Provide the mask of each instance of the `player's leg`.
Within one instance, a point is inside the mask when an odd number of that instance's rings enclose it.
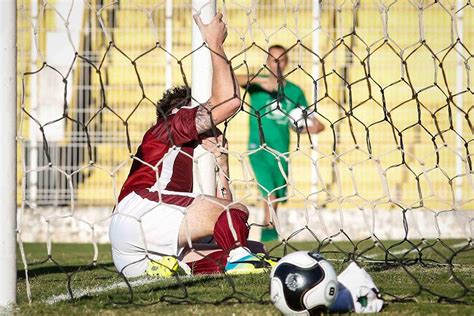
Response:
[[[183,253],[181,260],[186,263],[190,263],[201,259],[209,254],[222,250],[217,244],[213,243],[209,244],[193,244],[193,250],[186,249]],[[247,248],[253,253],[267,253],[265,246],[263,243],[253,240],[247,240]]]
[[[278,234],[275,228],[274,224],[274,220],[273,212],[276,214],[278,206],[277,197],[275,194],[272,194],[267,197],[267,201],[263,201],[265,215],[264,220],[264,227],[262,227],[261,236],[261,241],[264,242],[276,240],[278,239]]]
[[[271,192],[275,187],[275,185],[272,173],[272,168],[279,168],[275,161],[274,157],[267,152],[263,150],[256,152],[249,156],[249,160],[257,183],[257,187],[262,197],[266,199],[263,203],[264,216],[263,225],[266,226],[270,225],[270,220],[271,216],[268,201],[268,197],[271,196]]]
[[[259,190],[262,196],[267,199],[263,202],[264,218],[261,234],[261,241],[264,242],[278,239],[278,235],[273,224],[273,217],[276,212],[278,204],[277,199],[286,196],[286,178],[288,165],[283,158],[280,158],[280,164],[277,158],[273,155],[265,151],[260,151],[253,154],[249,157],[258,185]],[[283,169],[284,176],[280,170],[280,165]]]
[[[193,245],[193,251],[188,251],[181,260],[189,266],[193,274],[207,274],[220,273],[224,272],[227,261],[228,254],[216,245],[202,244]],[[256,241],[248,240],[247,243],[247,247],[251,252],[255,254],[259,253],[266,254],[266,249],[262,243]]]
[[[248,210],[244,205],[213,197],[207,196],[200,196],[189,206],[181,224],[179,236],[179,246],[184,247],[187,245],[192,247],[192,243],[208,236],[213,236],[221,250],[217,252],[211,253],[199,260],[190,263],[191,270],[195,273],[213,273],[226,271],[228,273],[249,273],[262,272],[271,267],[270,261],[256,256],[251,250],[247,248],[248,242],[249,227],[247,223],[248,215]]]
[[[273,189],[267,199],[265,207],[266,216],[265,221],[266,226],[262,228],[261,239],[262,242],[278,240],[278,233],[275,228],[275,224],[277,212],[279,201],[285,202],[287,195],[287,186],[288,164],[284,159],[280,159],[280,165],[277,164],[273,167],[276,168],[281,172],[274,172],[272,176]]]
[[[213,236],[217,243],[223,250],[228,251],[239,245],[245,246],[246,244],[249,230],[247,225],[248,211],[245,205],[214,197],[201,195],[197,197],[191,205],[187,208],[186,213],[180,226],[179,233],[178,243],[181,248],[189,245],[189,241],[194,242],[209,236]],[[229,227],[229,221],[233,224]],[[234,231],[236,235],[234,239]]]
[[[164,256],[176,256],[180,253],[177,243],[179,226],[184,216],[185,207],[163,204],[144,197],[134,192],[132,192],[123,199],[116,207],[110,223],[109,235],[112,247],[112,254],[114,263],[118,271],[122,272],[125,276],[138,276],[144,274],[150,261],[158,261]]]
[[[271,195],[267,196],[267,200],[263,202],[263,206],[265,214],[264,220],[263,224],[267,227],[274,227],[274,218],[273,213],[277,214],[278,204],[278,200],[279,198],[274,194],[269,194]]]
[[[205,254],[200,252],[201,256],[199,260],[184,265],[194,273],[216,273],[225,271],[225,267],[229,256],[233,249],[242,246],[246,246],[249,228],[247,224],[248,212],[246,207],[242,204],[209,196],[200,195],[194,198],[193,202],[186,209],[182,211],[182,217],[173,223],[177,233],[170,236],[162,236],[156,239],[165,239],[174,238],[174,246],[176,250],[176,254],[169,254],[169,255],[157,260],[150,261],[147,270],[147,274],[154,276],[167,277],[180,272],[178,265],[182,267],[183,260],[181,258],[191,247],[194,251],[194,243],[198,243],[207,237],[212,236],[219,246],[219,252]],[[167,221],[165,217],[155,220],[156,225],[163,221]]]

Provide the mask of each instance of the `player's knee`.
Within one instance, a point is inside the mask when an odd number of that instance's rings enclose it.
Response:
[[[237,204],[232,204],[231,210],[232,209],[237,209],[243,212],[248,216],[249,216],[249,211],[247,207],[248,206],[244,206],[246,205],[239,203],[235,203]]]

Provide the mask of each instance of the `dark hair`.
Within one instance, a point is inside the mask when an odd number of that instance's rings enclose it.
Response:
[[[156,111],[157,119],[160,118],[165,117],[169,115],[173,109],[178,108],[189,105],[191,98],[191,89],[186,86],[178,86],[165,91],[162,98],[158,102],[156,106]]]
[[[271,45],[269,48],[269,50],[270,50],[274,48],[281,49],[285,51],[286,51],[286,48],[284,46],[277,44],[273,44],[275,45]]]
[[[277,44],[273,44],[275,45],[271,45],[268,50],[269,57],[271,57],[270,52],[271,49],[280,49],[284,51],[284,53],[280,56],[274,56],[272,57],[278,58],[282,57],[286,57],[287,61],[289,59],[288,57],[287,50],[284,46]]]

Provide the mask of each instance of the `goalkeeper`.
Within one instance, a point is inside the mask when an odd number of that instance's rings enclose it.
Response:
[[[232,201],[231,193],[226,182],[216,197],[193,194],[193,154],[195,147],[201,143],[218,157],[218,162],[222,172],[228,174],[227,160],[219,156],[226,151],[223,145],[220,154],[216,152],[218,141],[225,142],[214,127],[233,115],[240,108],[240,95],[235,75],[222,47],[227,35],[227,30],[220,13],[208,24],[203,24],[199,16],[194,17],[197,24],[210,50],[213,72],[211,97],[206,104],[190,108],[191,97],[189,88],[181,87],[167,91],[157,105],[157,123],[146,132],[136,154],[129,174],[121,190],[110,224],[109,235],[112,247],[113,260],[117,269],[126,276],[139,276],[147,272],[152,275],[161,275],[162,267],[170,268],[168,272],[172,273],[176,267],[173,262],[187,268],[182,262],[190,247],[194,247],[194,243],[207,237],[212,237],[219,247],[218,251],[204,257],[195,258],[189,265],[194,273],[236,272],[240,273],[264,271],[271,264],[253,254],[247,247],[249,230],[247,223],[248,211],[246,206]]]
[[[286,180],[288,173],[288,164],[284,157],[289,150],[289,127],[293,127],[288,113],[297,108],[305,109],[308,105],[302,89],[293,83],[283,78],[283,73],[289,62],[286,49],[280,45],[274,45],[269,48],[268,56],[266,62],[266,68],[269,72],[269,76],[256,76],[238,75],[237,79],[241,87],[246,89],[250,96],[249,135],[248,150],[253,151],[249,157],[258,185],[259,191],[266,200],[264,204],[264,226],[262,230],[261,241],[268,241],[277,239],[278,235],[270,219],[270,205],[276,212],[278,201],[284,200],[286,196]],[[312,115],[303,129],[297,131],[300,132],[307,128],[308,133],[320,133],[325,126]],[[263,149],[256,151],[260,146],[264,142],[271,152]],[[259,138],[262,131],[264,139]]]

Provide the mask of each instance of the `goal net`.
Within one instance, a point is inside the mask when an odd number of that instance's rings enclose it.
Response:
[[[217,2],[217,9],[223,13],[229,34],[224,47],[236,74],[247,78],[249,85],[259,76],[273,76],[266,63],[271,45],[283,45],[288,64],[280,76],[279,92],[286,81],[300,86],[308,102],[304,112],[324,124],[322,133],[290,132],[290,150],[281,152],[266,145],[269,135],[262,124],[263,116],[280,114],[289,126],[292,122],[276,103],[262,110],[251,102],[249,89],[241,89],[242,109],[220,127],[229,142],[230,184],[235,201],[250,206],[250,238],[258,240],[263,224],[263,205],[267,203],[279,239],[266,245],[271,255],[280,256],[298,249],[318,250],[340,268],[352,260],[371,267],[402,270],[398,283],[381,289],[386,299],[412,299],[424,294],[447,301],[465,301],[472,289],[463,264],[472,252],[474,193],[472,157],[473,148],[473,79],[474,9],[469,1],[382,1],[241,0]],[[138,289],[154,280],[128,280],[111,264],[108,228],[117,199],[144,133],[156,122],[156,103],[171,86],[191,85],[192,59],[191,37],[192,13],[201,12],[187,1],[142,0],[138,1],[30,1],[18,1],[18,241],[23,270],[19,287],[28,300],[65,300],[94,294],[94,289],[119,292],[129,300],[152,300]],[[280,163],[273,173],[282,173],[287,196],[273,201],[264,194],[249,159],[263,151]],[[223,276],[230,289],[214,301],[233,299],[269,302],[266,293],[242,294],[238,280]],[[187,291],[193,284],[178,278],[171,280],[182,292],[169,296],[158,292],[153,301],[201,301],[200,295]],[[61,273],[62,286],[48,297],[42,292],[41,275],[50,271]],[[448,294],[425,284],[426,274],[433,268],[441,270],[451,290]],[[66,243],[81,243],[66,254],[74,258],[74,249],[87,249],[88,256],[78,256],[74,263],[63,261]],[[250,117],[258,121],[259,143],[253,148],[248,147]],[[105,270],[108,281],[90,276]],[[199,186],[207,180],[201,176],[194,185]],[[286,162],[290,168],[287,175],[283,167]]]

